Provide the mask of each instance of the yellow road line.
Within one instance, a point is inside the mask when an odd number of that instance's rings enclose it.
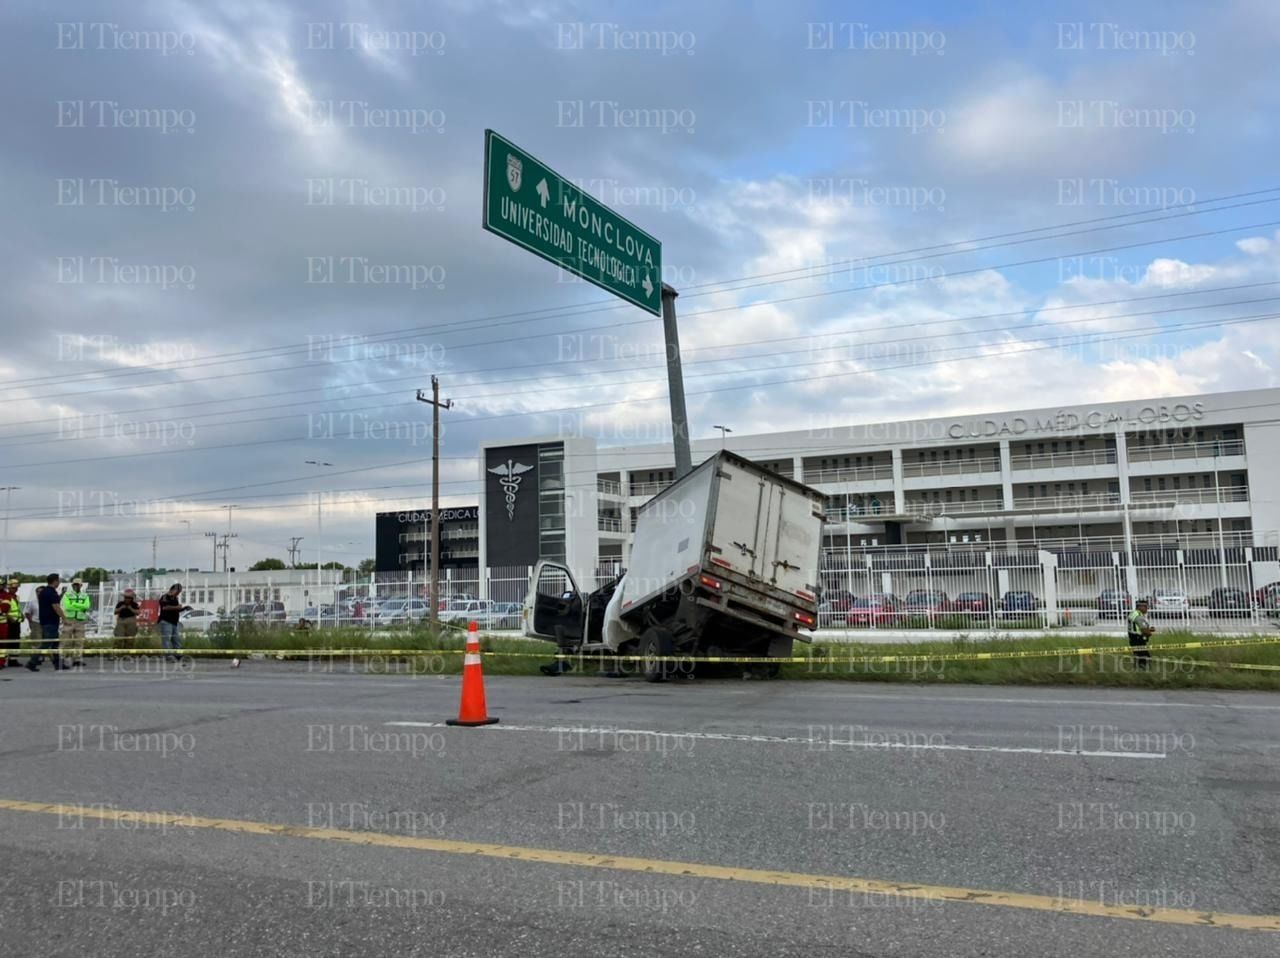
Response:
[[[306,839],[575,867],[603,869],[690,878],[702,878],[765,885],[1014,908],[1048,912],[1182,925],[1280,932],[1280,915],[1251,915],[1177,909],[1112,905],[1097,901],[988,890],[735,867],[443,839],[154,812],[121,810],[92,806],[41,803],[0,799],[0,810],[166,826],[216,830],[235,833]]]

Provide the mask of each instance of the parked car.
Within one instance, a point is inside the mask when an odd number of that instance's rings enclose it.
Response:
[[[859,598],[854,594],[846,590],[830,590],[824,594],[823,601],[829,604],[829,611],[834,612],[847,612],[851,609],[853,604]]]
[[[182,629],[195,632],[206,632],[222,620],[217,613],[208,610],[198,609],[192,609],[180,614],[179,621]]]
[[[846,616],[846,621],[849,626],[865,626],[876,627],[895,624],[903,612],[896,597],[886,594],[876,594],[856,599]]]
[[[429,602],[421,599],[389,599],[380,603],[372,613],[372,620],[374,625],[384,625],[401,624],[420,621],[428,617],[430,608]]]
[[[1118,589],[1108,589],[1100,593],[1097,599],[1097,607],[1099,618],[1110,618],[1123,619],[1134,607],[1132,596],[1126,591]]]
[[[1030,591],[1020,590],[1018,591],[1007,591],[1002,597],[1000,610],[1002,617],[1015,618],[1021,618],[1028,617],[1040,608],[1040,600]]]
[[[523,604],[519,602],[500,602],[494,603],[490,618],[491,623],[490,628],[499,629],[521,629],[523,625]]]
[[[1152,591],[1149,610],[1152,615],[1164,617],[1186,617],[1190,611],[1190,603],[1186,594],[1180,590],[1167,587],[1157,587]]]
[[[935,615],[942,614],[952,611],[952,605],[945,591],[917,589],[908,593],[905,599],[903,610],[907,615]]]
[[[988,616],[994,611],[994,603],[991,595],[983,592],[964,592],[957,595],[951,604],[951,611],[956,614],[972,617]]]
[[[471,621],[476,621],[480,628],[495,628],[490,623],[494,604],[488,600],[470,599],[472,600],[454,600],[440,615],[440,619],[447,624],[459,625],[464,627]]]
[[[1238,588],[1220,587],[1212,590],[1209,594],[1207,602],[1209,615],[1217,618],[1240,617],[1248,617],[1252,610],[1253,604],[1248,593]]]
[[[272,601],[241,603],[233,608],[229,618],[238,621],[250,620],[263,622],[284,621],[287,616],[283,601]]]
[[[1280,605],[1280,581],[1276,581],[1265,585],[1257,589],[1254,594],[1254,601],[1258,606],[1266,608],[1275,608]]]

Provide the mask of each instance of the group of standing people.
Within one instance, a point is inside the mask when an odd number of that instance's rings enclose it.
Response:
[[[69,590],[63,587],[58,573],[51,573],[43,586],[38,586],[32,599],[23,604],[18,597],[19,580],[12,578],[0,585],[0,649],[9,667],[19,667],[23,620],[28,623],[30,638],[39,642],[24,665],[31,672],[39,671],[47,654],[55,670],[68,670],[82,666],[87,628],[94,604],[80,577],[73,578]],[[181,601],[182,585],[176,582],[159,600],[159,627],[162,643],[168,658],[174,658],[181,649],[180,630],[180,615],[191,608]],[[137,637],[141,606],[133,589],[125,589],[114,609],[115,624],[113,634],[118,638]]]
[[[3,619],[4,642],[0,646],[5,649],[7,666],[14,667],[22,664],[18,656],[21,644],[21,632],[24,619],[29,625],[30,637],[39,643],[24,665],[32,672],[39,670],[47,654],[55,670],[66,670],[83,666],[83,655],[88,622],[92,608],[92,601],[81,578],[73,578],[70,589],[63,588],[59,574],[51,573],[44,584],[36,589],[33,598],[24,605],[18,597],[19,581],[11,577],[0,591],[0,615]]]

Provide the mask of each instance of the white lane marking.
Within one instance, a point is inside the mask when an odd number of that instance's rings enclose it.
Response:
[[[995,698],[927,695],[928,703],[953,702],[959,703],[1101,707],[1180,708],[1233,710],[1280,711],[1280,705],[1149,701],[1129,701],[1050,699]],[[319,670],[309,673],[281,673],[274,675],[219,674],[210,672],[188,673],[173,677],[200,681],[251,682],[275,683],[283,679],[294,684],[319,685],[362,678],[377,678],[389,685],[392,680],[383,675]],[[838,698],[849,701],[921,701],[921,695],[906,695],[872,692],[864,685],[854,689],[841,688],[839,692],[806,686],[803,694],[825,699]],[[457,678],[456,674],[419,674],[406,673],[400,687],[415,687],[426,678],[440,682]],[[122,674],[111,674],[112,681],[126,682],[154,680],[155,676]],[[716,691],[733,696],[754,695],[753,691],[734,688],[724,689],[716,686]],[[522,681],[527,677],[490,676],[487,681],[500,682],[505,680]],[[307,679],[289,677],[304,674],[311,677]],[[922,694],[933,689],[922,689]],[[850,698],[856,692],[858,699]]]
[[[834,740],[797,737],[701,732],[680,732],[637,729],[576,726],[542,726],[497,724],[482,727],[487,731],[569,733],[577,735],[632,735],[665,738],[776,744],[799,744],[820,747],[814,750],[827,751],[838,748],[893,749],[934,751],[989,752],[1011,754],[1038,754],[1083,757],[1157,759],[1168,758],[1166,753],[1142,752],[1128,752],[988,746],[910,742]],[[390,721],[383,725],[402,727],[441,728],[447,727],[444,722]]]
[[[1280,711],[1280,705],[1267,705],[1150,701],[1074,700],[929,696],[928,704],[940,702],[1008,704],[1035,706],[1043,705],[1060,706],[1080,706],[1178,708]],[[920,696],[885,693],[865,693],[858,701],[902,701],[921,702]],[[836,698],[835,694],[820,694],[819,697]]]

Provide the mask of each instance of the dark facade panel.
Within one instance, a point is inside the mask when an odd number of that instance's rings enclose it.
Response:
[[[539,447],[535,444],[487,449],[485,461],[486,555],[489,566],[532,566],[539,560]]]

